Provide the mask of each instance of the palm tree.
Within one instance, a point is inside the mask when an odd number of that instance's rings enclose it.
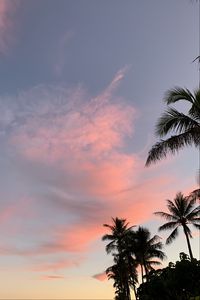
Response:
[[[119,261],[115,261],[115,264],[110,267],[106,269],[106,273],[109,280],[111,279],[114,280],[113,287],[114,287],[116,291],[115,290],[116,299],[123,299],[126,297],[125,294],[124,285],[125,287],[124,281],[124,277],[123,275],[127,273],[122,271],[124,271],[123,264]]]
[[[155,212],[155,214],[162,217],[168,221],[168,222],[159,227],[159,231],[173,229],[172,233],[169,236],[166,241],[166,244],[169,244],[177,237],[178,233],[178,226],[182,226],[187,241],[188,251],[189,249],[190,258],[193,259],[193,256],[189,238],[192,238],[192,234],[190,229],[188,225],[192,224],[195,228],[200,229],[200,206],[199,204],[196,208],[195,205],[196,201],[196,197],[184,197],[184,195],[180,192],[178,193],[177,193],[175,198],[172,202],[171,200],[167,200],[167,207],[169,212]]]
[[[153,269],[152,266],[155,265],[160,265],[161,263],[159,260],[163,260],[165,257],[165,255],[161,250],[163,246],[161,242],[160,241],[160,237],[156,235],[151,238],[151,235],[148,229],[143,227],[139,227],[137,231],[134,233],[134,237],[132,246],[132,250],[135,257],[136,261],[141,268],[142,281],[143,283],[144,273],[148,279],[148,277],[149,271]]]
[[[178,87],[172,89],[167,91],[164,97],[164,102],[168,105],[173,104],[179,101],[183,101],[189,103],[190,107],[187,114],[180,112],[174,108],[170,107],[164,112],[158,120],[156,127],[156,135],[161,138],[168,137],[164,140],[162,139],[154,145],[148,153],[148,157],[146,162],[146,166],[148,166],[152,163],[166,157],[168,153],[174,154],[184,147],[193,145],[196,147],[200,147],[200,89],[198,89],[192,93],[187,89],[185,89]],[[169,133],[172,136],[167,137]]]
[[[126,219],[122,219],[115,217],[117,218],[112,218],[113,225],[105,224],[103,226],[108,228],[111,232],[110,234],[105,234],[102,238],[103,241],[107,240],[110,241],[106,247],[106,251],[108,254],[112,252],[120,254],[123,250],[124,252],[125,244],[125,240],[128,233],[129,232],[131,231],[134,226],[128,227],[129,223],[126,222]]]
[[[114,282],[113,286],[116,290],[115,294],[117,299],[122,299],[122,300],[126,299],[130,299],[130,287],[134,289],[135,296],[136,294],[135,286],[137,282],[137,274],[135,266],[134,260],[130,261],[125,256],[115,255],[114,258],[114,262],[115,264],[108,268],[107,267],[106,273],[108,277],[108,279],[110,279],[114,280]]]
[[[108,228],[112,232],[109,234],[105,234],[102,238],[103,241],[107,240],[110,242],[106,246],[106,250],[107,254],[112,253],[114,257],[115,266],[117,263],[117,270],[122,273],[118,275],[118,280],[120,280],[120,285],[122,292],[122,294],[126,295],[126,299],[130,299],[130,290],[129,286],[133,287],[136,281],[135,272],[134,267],[127,246],[127,241],[129,234],[134,226],[129,227],[125,219],[121,219],[117,218],[112,218],[112,225],[106,224],[103,225]],[[135,287],[134,290],[135,292]]]

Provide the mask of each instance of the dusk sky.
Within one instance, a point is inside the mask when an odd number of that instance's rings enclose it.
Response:
[[[197,2],[188,0],[71,0],[0,0],[0,208],[0,299],[112,299],[114,295],[112,283],[105,280],[104,270],[112,264],[112,257],[106,255],[104,242],[100,238],[107,232],[102,223],[111,223],[111,217],[126,218],[130,225],[140,225],[148,227],[152,234],[158,234],[157,229],[164,222],[152,214],[156,211],[165,209],[165,200],[174,198],[177,192],[181,191],[186,195],[197,187],[198,156],[197,149],[189,148],[146,169],[145,164],[148,152],[157,139],[154,134],[156,120],[166,108],[162,100],[165,91],[175,86],[187,87],[193,91],[198,85],[198,65],[192,62],[198,55],[199,31]],[[171,245],[164,248],[168,257],[164,264],[177,260],[181,251],[188,253],[185,239],[181,229],[179,238]],[[199,234],[195,229],[192,244],[194,256],[199,257]],[[165,242],[168,232],[159,234]]]

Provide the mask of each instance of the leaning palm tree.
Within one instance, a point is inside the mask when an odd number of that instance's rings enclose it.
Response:
[[[179,191],[173,201],[167,199],[167,207],[169,212],[155,212],[154,214],[162,217],[168,221],[168,222],[159,227],[159,231],[166,230],[173,230],[167,239],[165,244],[169,244],[178,236],[178,230],[179,226],[182,226],[185,235],[190,256],[191,259],[193,259],[192,249],[190,243],[190,238],[192,238],[192,234],[190,229],[188,225],[192,224],[195,228],[200,229],[200,205],[195,207],[196,197],[186,197]]]
[[[169,106],[169,107],[161,116],[158,120],[156,127],[156,134],[161,140],[154,145],[148,153],[148,157],[146,162],[146,166],[148,166],[152,163],[166,157],[168,153],[174,154],[184,147],[193,145],[198,148],[200,145],[200,89],[198,89],[192,93],[187,89],[176,87],[172,89],[167,91],[164,97],[164,101],[168,106],[182,100],[186,103],[187,102],[190,106],[187,114],[180,112],[174,108]],[[167,138],[164,140],[161,138],[165,137]]]
[[[152,265],[159,265],[161,264],[160,260],[162,260],[165,258],[165,254],[161,250],[163,246],[161,242],[160,241],[160,237],[156,235],[152,237],[148,229],[143,227],[139,227],[137,231],[134,233],[134,237],[132,245],[133,254],[134,254],[136,261],[141,268],[142,282],[145,275],[148,278],[149,271],[153,269]]]

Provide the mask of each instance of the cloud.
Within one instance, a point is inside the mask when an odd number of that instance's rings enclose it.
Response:
[[[41,262],[37,265],[34,266],[30,269],[33,271],[41,272],[54,271],[54,272],[68,268],[77,267],[80,265],[81,259],[79,258],[73,259],[69,258],[71,259],[65,260],[67,259],[59,260],[49,263],[48,261],[47,263]]]
[[[110,153],[117,149],[116,155],[120,156],[118,149],[124,145],[124,141],[126,137],[131,135],[133,131],[133,126],[132,122],[135,117],[135,111],[133,107],[123,104],[116,100],[110,102],[113,93],[123,75],[123,71],[120,71],[105,91],[97,97],[85,101],[86,94],[81,88],[71,92],[66,89],[39,87],[32,90],[19,96],[17,100],[20,104],[21,110],[15,111],[15,115],[7,109],[6,115],[2,118],[5,125],[12,127],[11,138],[12,142],[21,153],[30,159],[44,161],[51,163],[62,161],[66,168],[72,167],[81,165],[86,171],[94,166],[94,160],[98,161],[110,158]],[[42,100],[38,104],[38,98]],[[70,160],[66,159],[70,156]],[[67,167],[65,162],[67,160]]]
[[[108,86],[99,94],[93,97],[82,87],[69,88],[57,86],[46,86],[42,85],[21,93],[15,97],[8,96],[0,99],[0,139],[1,143],[14,162],[14,166],[24,173],[23,180],[32,197],[32,210],[37,214],[30,218],[26,236],[27,242],[20,246],[6,247],[1,247],[1,254],[9,254],[20,255],[28,259],[32,257],[47,256],[51,259],[52,255],[73,254],[78,256],[83,253],[85,255],[94,249],[94,245],[106,231],[102,224],[111,222],[111,217],[123,217],[137,226],[152,217],[152,208],[165,198],[164,191],[169,190],[175,185],[176,179],[166,173],[165,176],[158,176],[158,169],[153,177],[150,169],[144,169],[144,162],[138,154],[132,151],[127,142],[134,142],[135,123],[138,116],[137,109],[122,99],[116,96],[116,92],[127,71],[127,67],[119,71]],[[39,270],[50,270],[54,268],[59,268],[59,259],[55,264],[47,263],[35,267]],[[76,265],[70,264],[62,262],[60,266],[69,267]]]
[[[65,277],[61,275],[43,275],[45,276],[41,276],[40,279],[43,280],[53,280],[64,279]]]
[[[8,143],[27,161],[54,167],[55,173],[58,169],[58,176],[62,173],[66,179],[63,184],[73,193],[75,191],[86,192],[95,195],[104,195],[116,192],[122,189],[126,188],[128,179],[133,178],[132,170],[137,164],[137,157],[133,154],[127,154],[123,152],[126,139],[133,134],[133,121],[136,117],[136,110],[131,106],[124,103],[117,98],[113,99],[113,94],[125,74],[125,69],[118,72],[111,83],[101,94],[94,98],[90,98],[83,89],[79,88],[71,91],[63,88],[41,86],[19,95],[15,101],[18,105],[13,108],[13,99],[4,99],[1,108],[1,121],[2,135],[8,136]]]
[[[67,47],[69,43],[73,36],[73,32],[71,31],[66,31],[61,37],[58,42],[57,51],[57,60],[54,66],[54,70],[56,75],[59,76],[62,74],[64,68],[66,63],[67,53]]]
[[[14,25],[14,21],[13,21],[16,10],[19,5],[20,2],[15,0],[1,0],[0,3],[0,53],[5,54],[6,54],[9,49],[10,44],[12,44],[14,40],[13,33],[12,35]]]
[[[31,202],[31,201],[28,197],[24,197],[24,198],[19,199],[13,203],[2,204],[2,202],[0,202],[0,232],[5,232],[10,235],[15,235],[19,232],[21,231],[22,224],[22,220],[26,221],[35,214],[30,210]]]
[[[98,280],[101,281],[105,281],[107,278],[107,276],[105,272],[101,272],[103,273],[99,273],[92,276],[93,278]]]

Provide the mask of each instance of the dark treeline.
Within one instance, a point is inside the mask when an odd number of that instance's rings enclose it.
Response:
[[[193,255],[190,240],[192,233],[188,225],[192,224],[196,228],[200,229],[200,205],[195,205],[197,197],[193,193],[186,198],[182,193],[178,193],[173,201],[167,199],[167,204],[168,212],[154,212],[168,221],[159,227],[159,231],[166,230],[172,230],[166,241],[166,245],[170,243],[178,236],[179,227],[182,227],[187,243],[189,256],[181,252],[180,258],[180,262],[170,263],[168,267],[162,269],[158,268],[166,257],[163,251],[163,244],[160,237],[157,235],[152,236],[148,228],[142,227],[130,226],[125,219],[116,218],[112,218],[112,224],[103,224],[110,231],[101,238],[109,243],[106,246],[106,253],[113,255],[113,265],[107,268],[106,273],[109,279],[114,280],[115,296],[116,300],[131,300],[131,290],[133,291],[135,299],[145,300],[162,299],[191,299],[200,294],[200,262],[195,259]]]

